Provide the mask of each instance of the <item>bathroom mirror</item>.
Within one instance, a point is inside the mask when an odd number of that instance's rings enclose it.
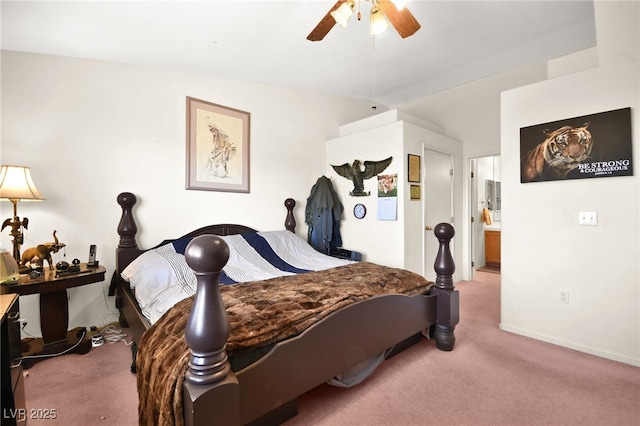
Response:
[[[487,180],[485,182],[485,198],[486,196],[485,204],[489,210],[500,211],[501,209],[501,181]]]

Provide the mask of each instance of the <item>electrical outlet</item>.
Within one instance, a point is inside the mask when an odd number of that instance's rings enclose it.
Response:
[[[568,304],[569,304],[569,290],[565,289],[558,289],[558,294],[559,300],[558,298],[559,303]]]
[[[593,226],[597,226],[598,222],[597,221],[597,212],[580,212],[579,215],[579,225]]]

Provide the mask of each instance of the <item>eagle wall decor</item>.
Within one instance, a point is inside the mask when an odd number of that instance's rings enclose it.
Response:
[[[392,162],[392,157],[379,161],[365,161],[362,163],[357,159],[350,165],[346,163],[342,165],[331,165],[334,170],[341,176],[351,180],[354,185],[353,191],[349,192],[349,195],[354,196],[369,196],[371,193],[364,190],[364,180],[369,179],[383,172]],[[364,170],[362,170],[362,164],[364,164]]]

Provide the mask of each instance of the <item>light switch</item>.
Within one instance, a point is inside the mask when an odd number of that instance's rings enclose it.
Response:
[[[597,212],[580,212],[579,215],[579,225],[593,226],[597,226]]]

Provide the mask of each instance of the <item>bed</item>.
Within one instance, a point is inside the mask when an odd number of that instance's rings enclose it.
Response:
[[[109,293],[115,295],[122,325],[129,327],[137,346],[137,368],[141,424],[231,425],[236,424],[279,424],[297,414],[297,396],[327,381],[357,383],[379,363],[429,334],[439,349],[449,351],[455,346],[454,328],[458,321],[459,298],[453,284],[454,263],[448,245],[455,232],[449,224],[437,224],[434,231],[439,241],[439,250],[434,266],[437,274],[435,284],[410,271],[362,262],[353,262],[330,258],[309,261],[301,266],[289,251],[304,251],[295,240],[294,199],[286,199],[285,231],[264,233],[243,225],[225,224],[203,227],[174,240],[166,240],[149,250],[139,249],[136,242],[137,227],[132,211],[136,201],[135,194],[119,193],[117,200],[122,210],[118,231],[120,239],[116,253],[116,266]],[[171,259],[182,257],[194,276],[186,287],[195,286],[194,296],[177,296],[153,315],[149,303],[140,300],[138,287],[130,281],[131,269],[145,257],[154,257],[169,251]],[[301,270],[238,284],[237,273],[251,274],[254,263],[261,264],[247,254],[266,244],[266,251],[275,251],[279,260]],[[267,265],[257,274],[272,272]],[[275,244],[276,239],[286,241],[282,247]],[[274,325],[275,318],[284,325]]]

